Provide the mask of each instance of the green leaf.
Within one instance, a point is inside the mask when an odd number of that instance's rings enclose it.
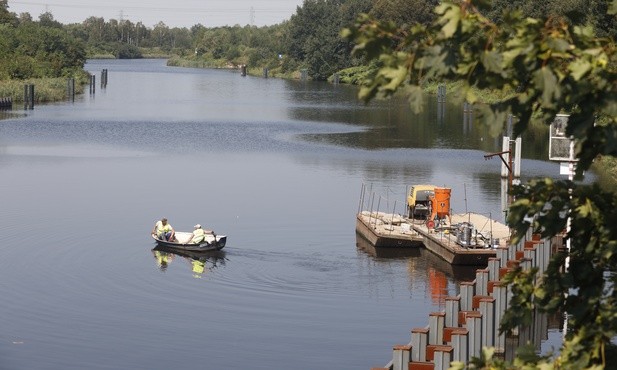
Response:
[[[405,80],[408,72],[407,68],[403,65],[399,65],[395,68],[389,67],[385,67],[381,69],[380,74],[388,80],[391,81],[381,87],[383,88],[381,89],[394,92]]]
[[[442,24],[442,30],[445,39],[451,38],[455,33],[461,20],[461,9],[457,6],[452,5],[454,4],[443,4],[437,8],[445,8],[443,15],[439,21],[440,24]]]
[[[503,60],[501,54],[493,50],[494,51],[489,51],[482,53],[481,58],[482,63],[487,71],[495,72],[495,73],[499,74],[503,73],[502,64]]]
[[[543,106],[548,107],[553,107],[555,102],[554,100],[560,96],[560,88],[558,84],[558,80],[556,76],[553,72],[551,68],[547,67],[543,67],[534,73],[534,82],[538,90],[542,92],[542,100]]]
[[[570,70],[575,81],[578,81],[591,70],[592,67],[590,62],[585,59],[575,59],[568,67],[569,71]]]
[[[408,100],[411,108],[414,112],[418,113],[422,111],[424,107],[425,103],[423,97],[424,97],[424,93],[421,87],[416,85],[410,85],[406,90],[409,96]]]

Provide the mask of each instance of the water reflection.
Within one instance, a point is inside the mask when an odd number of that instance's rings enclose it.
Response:
[[[165,272],[171,263],[178,258],[177,257],[182,258],[187,264],[194,278],[200,278],[205,274],[225,265],[226,262],[225,251],[197,252],[183,251],[157,246],[151,250],[157,265],[161,272]]]
[[[474,107],[467,103],[449,99],[439,103],[434,95],[424,95],[424,110],[419,113],[413,112],[405,96],[397,96],[384,101],[373,101],[367,105],[358,102],[356,88],[352,86],[311,86],[312,91],[298,90],[296,85],[288,83],[292,99],[296,103],[288,108],[291,119],[324,122],[336,122],[363,126],[367,129],[352,132],[316,133],[301,135],[304,139],[312,142],[327,143],[365,149],[422,148],[472,149],[493,152],[501,149],[501,137],[493,137],[484,122],[476,119]],[[547,159],[548,127],[529,127],[523,136],[522,157],[532,159]],[[329,102],[336,95],[336,103]]]
[[[478,266],[464,266],[452,265],[423,247],[413,248],[376,248],[369,242],[356,233],[356,245],[360,253],[366,253],[378,260],[389,259],[401,259],[406,260],[406,268],[408,276],[412,286],[419,281],[427,287],[429,295],[433,304],[439,307],[444,307],[446,297],[458,294],[456,291],[458,282],[474,280]]]

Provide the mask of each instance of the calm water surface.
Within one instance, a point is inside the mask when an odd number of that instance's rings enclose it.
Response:
[[[376,102],[366,106],[356,100],[355,87],[239,76],[237,72],[170,68],[162,60],[90,61],[85,67],[100,78],[101,69],[109,69],[109,85],[71,103],[48,104],[0,121],[0,203],[1,261],[0,369],[322,369],[365,369],[387,363],[393,345],[409,342],[411,328],[426,326],[429,313],[443,308],[445,296],[457,294],[457,282],[468,277],[470,270],[455,269],[427,252],[406,258],[383,259],[370,256],[356,245],[355,220],[362,183],[382,196],[381,207],[402,213],[407,184],[433,183],[452,187],[454,212],[473,211],[501,216],[499,160],[485,161],[482,155],[500,150],[500,139],[491,139],[477,122],[466,122],[459,106],[449,105],[442,116],[430,99],[423,115],[412,115],[402,101]],[[229,236],[225,251],[199,259],[156,252],[149,233],[156,220],[166,216],[177,230],[190,230],[196,222]],[[558,166],[544,160],[546,148],[532,135],[522,166],[526,176],[558,174]]]

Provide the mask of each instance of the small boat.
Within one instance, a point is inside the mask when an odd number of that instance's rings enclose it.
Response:
[[[179,250],[194,252],[200,252],[221,250],[225,246],[227,237],[223,235],[206,234],[204,241],[198,244],[190,243],[193,234],[190,232],[176,232],[175,235],[176,241],[168,241],[159,239],[152,233],[152,238],[156,241],[157,245],[162,247]]]

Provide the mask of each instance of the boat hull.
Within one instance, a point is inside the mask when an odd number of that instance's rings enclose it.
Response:
[[[152,235],[152,237],[156,242],[158,246],[164,247],[170,249],[174,249],[183,251],[198,252],[203,252],[220,250],[225,247],[227,237],[224,235],[216,235],[215,240],[209,241],[205,241],[198,244],[188,243],[174,242],[157,239],[155,235]]]

